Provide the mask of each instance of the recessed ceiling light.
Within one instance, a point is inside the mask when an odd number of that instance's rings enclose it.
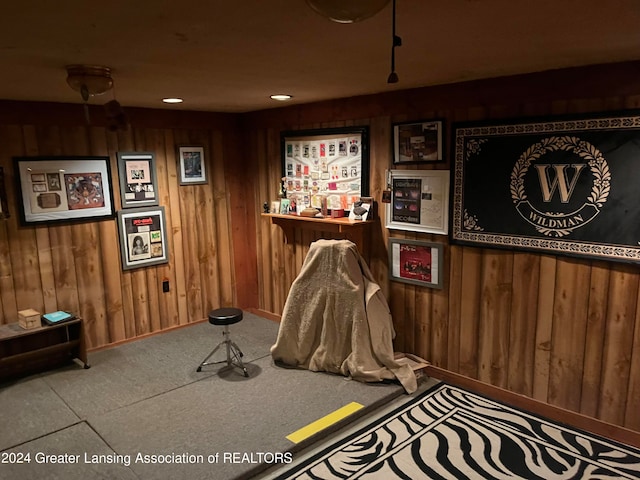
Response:
[[[280,101],[284,101],[289,100],[294,97],[290,96],[292,95],[282,94],[277,94],[275,95],[271,95],[270,98],[274,100]]]
[[[161,100],[165,103],[174,104],[183,102],[183,99],[179,98],[164,98]]]

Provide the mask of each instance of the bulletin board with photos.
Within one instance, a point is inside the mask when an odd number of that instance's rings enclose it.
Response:
[[[307,207],[322,208],[323,198],[329,210],[338,209],[350,211],[354,203],[364,196],[368,195],[369,183],[369,151],[368,126],[306,130],[283,132],[281,136],[281,146],[284,190],[285,188],[288,202],[281,202],[281,213],[299,213]],[[287,212],[283,211],[282,206],[288,208]]]

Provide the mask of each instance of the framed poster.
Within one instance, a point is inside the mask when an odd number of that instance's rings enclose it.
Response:
[[[640,190],[638,186],[638,169],[640,157],[640,111],[588,115],[457,124],[454,129],[455,147],[455,181],[453,201],[452,241],[471,245],[539,251],[556,254],[635,262],[640,261],[640,223],[633,220],[640,217]]]
[[[424,163],[439,162],[444,161],[443,146],[443,120],[425,120],[421,121],[398,123],[393,124],[393,164]]]
[[[389,170],[388,175],[388,184],[391,188],[391,197],[390,202],[386,204],[386,212],[385,227],[391,229],[447,235],[448,231],[449,215],[449,170]]]
[[[160,264],[168,263],[168,248],[164,207],[159,206],[152,208],[138,208],[119,211],[117,215],[122,265],[123,270],[126,270]]]
[[[179,185],[207,184],[206,167],[204,159],[204,147],[182,146],[178,148],[179,168]]]
[[[389,238],[389,258],[390,280],[434,288],[442,288],[442,272],[443,248],[442,244],[429,242],[396,238]]]
[[[322,196],[327,198],[330,205],[350,211],[351,205],[361,197],[368,195],[369,183],[369,149],[368,126],[336,128],[282,132],[281,139],[282,163],[284,188],[290,201],[294,201],[299,211],[311,206],[313,199]]]
[[[153,153],[149,152],[117,152],[122,208],[127,208],[158,205],[157,180],[156,174],[155,157]]]
[[[114,217],[114,211],[109,157],[85,156],[72,157],[14,157],[15,171],[18,177],[18,202],[20,209],[21,223],[26,224],[96,220]]]

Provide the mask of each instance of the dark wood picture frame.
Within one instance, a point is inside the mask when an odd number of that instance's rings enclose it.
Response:
[[[433,119],[408,122],[392,123],[392,145],[393,165],[408,164],[431,163],[442,162],[445,160],[444,153],[444,144],[443,140],[444,132],[444,119]]]
[[[286,191],[288,197],[295,197],[298,208],[302,209],[315,204],[314,199],[319,196],[345,197],[356,200],[369,194],[369,128],[365,125],[348,127],[287,131],[281,133],[281,150],[283,187]]]

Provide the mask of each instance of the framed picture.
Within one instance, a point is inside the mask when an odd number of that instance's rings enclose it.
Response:
[[[442,288],[442,272],[443,248],[442,244],[436,243],[395,238],[389,238],[389,258],[390,280],[434,288]]]
[[[204,148],[195,146],[181,146],[178,149],[180,185],[207,184],[206,169],[204,155]]]
[[[393,124],[393,164],[404,164],[428,162],[439,162],[444,160],[443,149],[443,120],[427,120],[423,121],[399,123]]]
[[[18,202],[20,209],[21,223],[26,224],[96,220],[114,217],[114,211],[109,157],[85,156],[77,157],[14,157],[15,171],[18,177]]]
[[[453,131],[455,142],[452,223],[452,242],[482,247],[538,251],[550,254],[584,257],[635,263],[640,263],[640,223],[634,220],[640,215],[640,191],[637,179],[638,160],[640,156],[640,110],[630,110],[621,112],[455,123]]]
[[[127,208],[158,205],[157,180],[156,174],[155,157],[153,153],[149,152],[117,152],[122,208]]]
[[[279,213],[283,215],[289,214],[290,204],[290,200],[288,199],[283,199],[279,202],[279,207],[280,209]]]
[[[275,214],[279,214],[280,212],[280,201],[278,200],[276,201],[271,201],[270,212],[268,213]]]
[[[122,265],[123,270],[126,270],[160,264],[168,263],[168,254],[167,229],[165,221],[165,212],[164,207],[159,206],[152,208],[138,208],[119,211],[117,215]]]
[[[448,233],[449,213],[449,170],[389,170],[388,175],[388,183],[391,187],[391,201],[386,204],[386,212],[385,227],[391,229],[446,235]]]
[[[330,203],[342,205],[345,210],[350,210],[353,202],[368,194],[369,186],[369,149],[368,126],[320,129],[283,132],[281,136],[281,145],[283,177],[284,187],[289,198],[296,197],[298,201],[297,208],[303,209],[311,206],[312,197],[322,195],[331,199]]]

